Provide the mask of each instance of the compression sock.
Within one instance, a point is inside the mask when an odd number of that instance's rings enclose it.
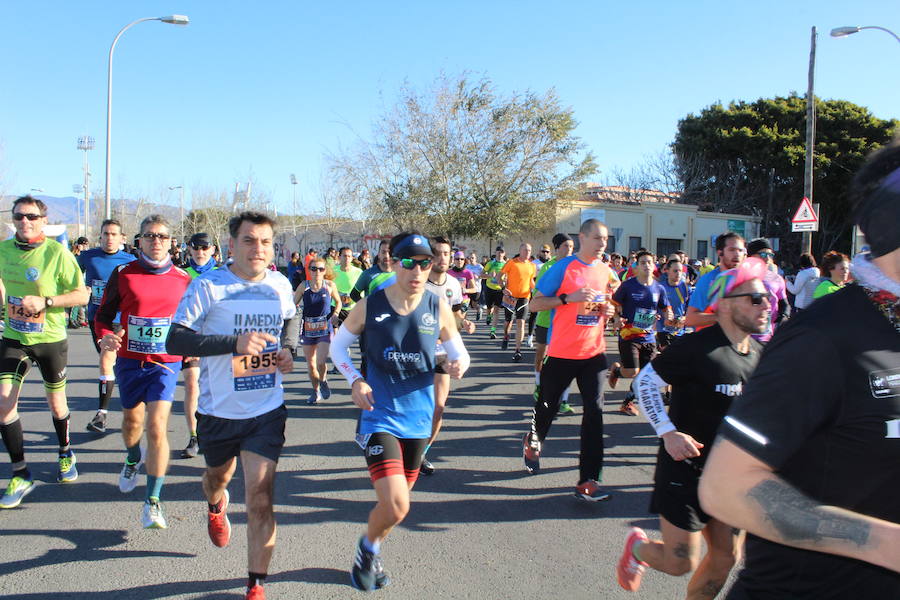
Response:
[[[130,464],[137,464],[141,459],[141,455],[140,442],[131,447],[127,447],[127,454],[126,461]]]
[[[63,454],[69,451],[69,422],[70,416],[67,412],[66,416],[61,419],[53,418],[53,423],[59,443],[59,453]]]
[[[158,476],[147,475],[147,491],[146,498],[148,501],[152,499],[159,501],[164,481],[164,476]]]
[[[252,588],[256,585],[263,586],[265,580],[268,575],[264,573],[260,573],[248,572],[248,590]]]
[[[98,410],[105,412],[107,411],[115,386],[115,375],[99,375],[98,394],[99,403]]]
[[[24,452],[24,441],[21,420],[17,417],[13,422],[0,425],[0,435],[10,457],[12,465],[13,471],[16,472],[23,470],[27,470]]]

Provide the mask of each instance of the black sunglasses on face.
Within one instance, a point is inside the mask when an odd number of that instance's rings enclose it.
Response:
[[[192,245],[191,247],[196,250],[206,250],[210,248],[210,246],[206,245]]]
[[[316,272],[320,271],[324,272],[326,271],[326,267],[309,266],[309,270],[312,272]]]
[[[762,304],[762,299],[771,300],[771,294],[767,292],[756,292],[754,293],[747,293],[728,295],[724,296],[724,298],[750,297],[752,305],[758,305]]]
[[[148,232],[141,235],[142,238],[146,240],[152,240],[150,241],[156,240],[163,241],[171,239],[171,237],[169,234],[157,233]]]
[[[40,214],[28,213],[13,213],[13,219],[16,221],[21,221],[27,219],[30,221],[36,221],[44,216]]]

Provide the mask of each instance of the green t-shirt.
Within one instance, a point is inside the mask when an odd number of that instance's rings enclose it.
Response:
[[[23,310],[21,306],[21,297],[29,295],[45,297],[56,296],[84,287],[83,275],[74,255],[56,240],[47,239],[36,248],[25,251],[19,249],[13,238],[0,242],[0,276],[6,293],[3,338],[16,340],[25,345],[56,342],[66,339],[66,309],[62,307],[51,307],[35,315]]]
[[[550,329],[552,309],[539,312],[535,322],[535,325]],[[559,260],[555,256],[543,264],[538,272],[535,283],[537,283],[550,267]]]
[[[487,287],[494,290],[500,290],[502,287],[499,282],[500,278],[500,273],[505,263],[504,261],[490,260],[484,265],[484,274],[489,275],[493,275],[494,277],[486,280]]]
[[[394,284],[396,280],[396,274],[393,272],[381,272],[371,278],[367,290],[367,295],[371,295],[374,292]]]
[[[841,289],[841,285],[835,284],[831,279],[825,279],[818,285],[814,291],[813,299],[817,299],[829,294],[833,293]]]
[[[350,299],[349,295],[357,281],[362,273],[362,270],[350,264],[347,271],[342,270],[338,263],[334,271],[334,282],[341,297],[342,304],[344,309],[350,309],[355,303]]]

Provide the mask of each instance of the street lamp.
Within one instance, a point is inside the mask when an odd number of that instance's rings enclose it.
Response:
[[[77,149],[84,152],[83,164],[84,182],[83,186],[84,200],[84,236],[90,239],[89,226],[89,217],[90,173],[87,153],[95,147],[95,139],[91,136],[80,136],[77,141]]]
[[[296,214],[297,210],[296,203],[296,185],[299,183],[294,173],[290,174],[290,181],[292,185],[292,216],[291,220],[292,224],[292,231],[295,237],[296,235]]]
[[[900,37],[892,31],[886,28],[878,26],[845,26],[843,27],[838,27],[831,30],[830,35],[836,38],[845,37],[857,33],[862,30],[869,29],[875,29],[883,31],[891,35],[900,43]]]
[[[111,149],[111,122],[112,100],[112,66],[114,50],[119,39],[126,30],[139,23],[146,21],[160,21],[165,23],[185,26],[189,24],[189,18],[184,15],[172,15],[168,16],[147,18],[141,18],[127,25],[120,30],[114,39],[109,52],[108,67],[107,123],[106,148],[105,200],[105,219],[111,218],[110,192],[110,171]]]
[[[180,189],[180,220],[181,224],[180,231],[180,236],[182,243],[184,240],[184,219],[185,221],[184,213],[184,185],[178,185],[176,186],[168,186],[168,188],[171,192],[171,190]]]

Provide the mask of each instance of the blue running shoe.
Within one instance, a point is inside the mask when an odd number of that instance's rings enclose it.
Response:
[[[32,478],[24,478],[20,476],[14,476],[8,485],[4,494],[0,500],[0,509],[9,509],[17,507],[22,501],[34,488],[34,482]]]
[[[58,457],[58,469],[57,482],[62,483],[66,483],[75,481],[79,475],[76,466],[76,458],[75,453],[71,450]]]
[[[319,390],[322,398],[326,400],[330,398],[331,394],[330,388],[327,381],[321,381]]]
[[[351,583],[354,588],[364,591],[372,591],[376,589],[377,581],[377,574],[376,563],[380,563],[379,558],[373,553],[367,550],[363,543],[363,538],[361,537],[358,543],[354,562],[351,569]]]

